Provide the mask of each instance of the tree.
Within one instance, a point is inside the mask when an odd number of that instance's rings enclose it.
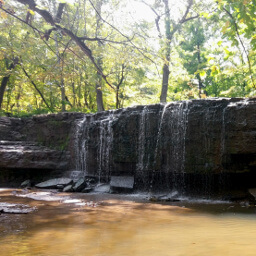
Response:
[[[225,37],[232,41],[234,46],[241,47],[244,58],[247,63],[248,67],[249,75],[251,82],[252,87],[256,90],[256,83],[254,77],[254,73],[252,63],[250,56],[250,49],[246,46],[245,39],[249,40],[249,44],[253,50],[256,50],[256,38],[254,34],[255,30],[256,22],[255,20],[256,4],[255,0],[250,0],[238,1],[230,0],[224,1],[218,0],[217,2],[220,13],[226,18],[226,22],[222,30],[224,37]]]
[[[16,57],[10,61],[6,58],[5,57],[4,61],[6,65],[7,72],[8,72],[6,76],[3,77],[1,82],[0,89],[0,109],[1,111],[3,99],[7,84],[10,78],[12,70],[14,70],[14,69],[19,62],[18,58]]]
[[[195,1],[191,0],[186,1],[187,6],[186,6],[180,19],[176,20],[174,16],[173,18],[170,14],[175,15],[171,12],[169,4],[169,0],[162,0],[163,5],[162,7],[161,1],[156,0],[155,4],[152,6],[143,1],[147,6],[149,6],[156,16],[155,22],[157,30],[158,30],[159,36],[162,42],[162,47],[161,51],[163,52],[162,60],[163,58],[162,77],[162,85],[161,89],[160,102],[166,103],[169,80],[170,71],[171,49],[171,45],[174,38],[175,33],[180,30],[183,24],[198,17],[198,15],[193,13],[192,7]],[[160,20],[164,15],[164,26],[165,30],[164,34],[161,33],[160,24]],[[163,14],[159,14],[158,8],[163,9]]]
[[[208,75],[206,70],[207,64],[207,59],[205,51],[204,45],[206,41],[207,34],[209,39],[209,34],[206,33],[203,27],[203,22],[202,18],[199,18],[193,22],[183,29],[183,35],[184,41],[181,42],[181,49],[180,54],[182,61],[183,59],[184,66],[190,75],[192,75],[192,78],[190,82],[191,86],[194,82],[198,87],[198,95],[201,99],[202,90],[204,86],[203,83],[203,79]]]

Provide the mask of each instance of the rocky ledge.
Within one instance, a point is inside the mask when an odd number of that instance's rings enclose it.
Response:
[[[134,189],[147,191],[161,189],[187,191],[193,191],[197,193],[211,194],[211,191],[247,190],[256,186],[256,99],[229,99],[220,98],[216,99],[194,100],[144,106],[139,106],[94,114],[66,113],[37,116],[30,118],[0,118],[0,185],[8,182],[7,176],[13,177],[20,173],[23,177],[21,181],[31,177],[35,182],[46,180],[48,178],[71,177],[74,172],[81,173],[78,178],[86,176],[95,177],[102,183],[121,182],[119,177],[134,177]],[[41,177],[36,179],[33,177],[40,172]]]
[[[1,168],[20,169],[43,169],[47,170],[66,169],[68,165],[68,158],[63,156],[65,152],[48,148],[48,147],[38,145],[34,142],[14,141],[0,141],[0,156],[1,162],[0,164]]]

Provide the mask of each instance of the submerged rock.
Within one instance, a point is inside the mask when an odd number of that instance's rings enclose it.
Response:
[[[166,195],[156,196],[157,195],[153,195],[149,197],[148,200],[154,202],[179,202],[180,200],[181,199],[174,198],[170,196]]]
[[[51,188],[57,188],[58,185],[61,185],[66,186],[72,184],[72,179],[68,178],[54,178],[56,179],[51,179],[47,181],[43,182],[40,183],[35,185],[35,187],[40,188],[46,188],[44,189]]]
[[[36,209],[35,207],[31,207],[27,205],[23,204],[19,204],[5,203],[0,203],[0,215],[1,213],[16,214],[26,214],[31,212],[35,210]]]

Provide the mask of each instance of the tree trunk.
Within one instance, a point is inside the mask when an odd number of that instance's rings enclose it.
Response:
[[[2,108],[2,104],[5,90],[10,77],[10,75],[9,75],[5,77],[4,76],[1,83],[0,92],[0,109]]]
[[[169,62],[167,63],[165,63],[163,67],[162,85],[162,88],[160,98],[160,102],[162,103],[166,103],[168,87],[169,77],[170,72],[169,69]]]
[[[160,102],[165,103],[167,98],[168,85],[169,81],[169,76],[170,72],[169,68],[170,58],[171,48],[171,44],[170,46],[172,36],[171,31],[171,27],[170,12],[168,0],[163,0],[165,7],[165,43],[164,48],[165,46],[164,59],[163,71],[162,82],[162,88],[160,98]]]
[[[60,88],[61,94],[61,112],[65,112],[66,110],[66,103],[65,87],[63,75],[63,63],[61,63],[61,59],[60,54],[58,40],[56,32],[54,35],[55,47],[57,48],[55,49],[56,53],[58,66],[58,70],[60,74],[60,82],[61,83],[57,82]],[[58,9],[56,9],[56,5],[54,3],[54,12],[56,13],[55,20],[58,22],[60,22],[61,18],[64,8],[65,4],[61,4],[61,2],[58,7]]]
[[[65,88],[63,76],[62,71],[61,72],[61,82],[60,86],[61,94],[61,103],[62,101],[61,106],[61,111],[64,112],[66,111],[66,106],[67,100],[66,102]]]
[[[104,110],[103,97],[103,93],[102,93],[100,84],[96,83],[96,96],[97,108],[97,112],[105,111]]]
[[[5,91],[7,85],[10,77],[10,74],[4,77],[3,78],[1,82],[0,91],[0,111],[2,108],[2,104]],[[15,68],[15,67],[18,63],[18,59],[15,59],[10,65],[8,68],[8,70],[11,70]],[[8,66],[8,65],[6,62],[7,66]],[[5,61],[7,62],[7,60]]]
[[[201,54],[200,45],[198,41],[197,46],[197,52],[198,64],[199,69],[201,65]],[[198,91],[199,89],[199,98],[201,98],[201,91],[203,86],[202,84],[202,80],[200,75],[198,72],[198,80],[199,84],[198,87],[199,85]]]
[[[96,91],[96,95],[97,111],[99,112],[104,111],[103,95],[102,90],[103,83],[101,74],[98,71],[97,74],[97,81],[95,87]],[[101,28],[101,17],[100,19],[102,4],[102,0],[97,0],[96,4],[96,8],[98,13],[96,13],[96,20],[97,24],[96,29],[96,37],[97,37]],[[99,57],[96,62],[97,62],[98,67],[102,70],[102,57]],[[101,53],[103,49],[102,50],[102,46],[98,40],[98,44],[99,52]]]
[[[119,99],[119,88],[117,88],[116,91],[116,108],[117,110],[120,106]]]

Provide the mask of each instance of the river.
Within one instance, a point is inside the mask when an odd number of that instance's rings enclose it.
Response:
[[[0,218],[0,249],[3,256],[54,256],[58,255],[65,256],[85,255],[90,256],[242,256],[256,256],[256,208],[234,203],[203,200],[184,199],[179,202],[168,202],[158,203],[150,202],[141,195],[132,195],[128,196],[122,195],[98,194],[66,194],[47,191],[27,191],[8,189],[0,189],[0,203],[22,204],[34,210],[27,214],[13,214],[1,213]]]

